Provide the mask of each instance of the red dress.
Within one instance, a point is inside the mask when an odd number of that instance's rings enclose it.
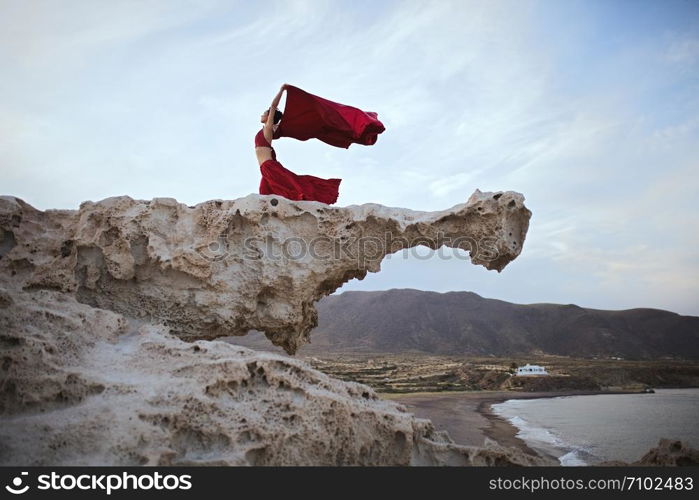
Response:
[[[287,86],[287,98],[283,116],[274,137],[289,137],[304,141],[313,137],[333,146],[347,148],[352,144],[372,145],[376,142],[377,136],[385,130],[376,113],[363,111],[357,108],[330,101],[306,92],[294,86]],[[331,204],[337,201],[341,179],[324,179],[309,175],[298,175],[285,168],[277,161],[274,150],[264,137],[262,129],[255,137],[255,145],[272,148],[272,159],[266,161],[260,166],[262,177],[259,190],[260,194],[276,194],[292,200],[311,200]]]
[[[259,188],[259,193],[264,195],[275,194],[291,200],[298,200],[319,201],[330,205],[337,201],[341,179],[324,179],[310,175],[298,175],[282,166],[276,159],[276,154],[274,150],[264,137],[263,130],[260,130],[255,137],[255,146],[269,147],[272,151],[272,158],[262,163],[260,167],[262,177]]]

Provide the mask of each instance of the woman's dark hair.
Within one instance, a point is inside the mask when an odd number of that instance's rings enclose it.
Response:
[[[283,113],[277,109],[278,110],[275,110],[274,120],[274,124],[277,124],[282,119],[283,115]]]

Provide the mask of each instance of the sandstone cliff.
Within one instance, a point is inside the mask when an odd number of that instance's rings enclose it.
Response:
[[[473,262],[498,271],[520,253],[530,214],[518,193],[477,193],[467,203],[442,212],[416,212],[373,205],[340,208],[255,195],[232,201],[209,201],[190,208],[171,199],[139,201],[124,196],[82,204],[79,210],[37,210],[15,197],[0,197],[0,465],[262,464],[465,465],[543,464],[544,460],[491,444],[484,448],[458,446],[426,420],[416,419],[400,405],[379,399],[367,386],[335,380],[292,358],[262,353],[210,339],[257,329],[292,353],[306,340],[317,319],[313,303],[346,281],[376,271],[386,253],[418,244],[452,246],[470,250]],[[292,250],[291,243],[308,245],[305,251]]]
[[[368,272],[379,272],[382,259],[389,253],[423,244],[434,249],[443,245],[469,251],[472,263],[499,271],[520,254],[532,213],[523,205],[524,197],[517,193],[483,193],[477,190],[466,203],[439,212],[419,212],[370,204],[340,208],[316,202],[293,202],[280,197],[252,195],[236,200],[213,200],[189,207],[170,198],[156,198],[151,201],[134,200],[125,195],[81,204],[79,210],[56,210],[38,211],[17,197],[0,197],[0,273],[22,289],[53,289],[74,294],[80,302],[144,320],[160,322],[170,327],[173,334],[185,340],[210,339],[230,335],[244,335],[251,329],[263,331],[270,340],[292,354],[309,339],[309,331],[318,324],[314,302],[353,278],[363,279]]]
[[[491,445],[487,449],[454,445],[445,433],[436,432],[429,420],[417,419],[398,404],[378,399],[370,387],[335,380],[292,358],[266,354],[218,341],[185,342],[169,334],[165,326],[130,320],[123,315],[77,302],[73,296],[53,290],[20,291],[1,288],[0,293],[0,327],[2,331],[2,383],[0,387],[0,465],[410,465],[527,465],[544,463],[519,451]]]

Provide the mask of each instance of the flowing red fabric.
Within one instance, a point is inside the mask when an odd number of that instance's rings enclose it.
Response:
[[[354,143],[365,145],[372,145],[376,143],[378,134],[382,133],[385,129],[384,125],[379,121],[377,113],[363,111],[357,108],[341,104],[313,95],[293,86],[287,86],[287,98],[283,116],[278,131],[280,137],[290,137],[303,141],[314,138],[336,147],[347,148]]]
[[[282,120],[273,138],[288,137],[304,141],[315,138],[333,146],[347,148],[354,143],[365,145],[374,145],[379,134],[386,130],[374,112],[366,112],[356,108],[324,99],[292,86],[287,86],[287,99]],[[319,201],[330,205],[337,201],[341,179],[324,179],[310,175],[298,175],[282,166],[276,159],[276,152],[272,149],[272,159],[263,162],[260,168],[262,176],[258,193],[265,195],[274,194],[293,200]],[[255,139],[255,146],[270,146],[264,138],[260,131]]]
[[[262,177],[259,189],[259,193],[264,195],[275,194],[291,200],[298,200],[319,201],[330,205],[337,201],[341,179],[324,179],[310,175],[298,175],[282,166],[278,161],[271,159],[262,163],[260,167]]]

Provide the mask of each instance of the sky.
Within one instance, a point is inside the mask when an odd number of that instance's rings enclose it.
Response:
[[[389,255],[380,272],[346,284],[338,291],[407,288],[439,291],[466,290],[488,297],[519,303],[553,302],[601,309],[658,308],[699,316],[699,6],[699,0],[496,0],[484,1],[336,0],[226,1],[204,0],[0,0],[0,194],[18,196],[38,209],[77,208],[81,202],[125,194],[139,200],[170,196],[190,206],[211,199],[235,199],[257,192],[260,176],[252,144],[261,116],[282,83],[290,83],[316,95],[378,113],[387,129],[372,147],[353,145],[347,150],[312,141],[279,140],[274,146],[281,163],[296,173],[342,178],[338,206],[368,203],[422,210],[442,210],[466,201],[473,191],[520,191],[533,214],[522,254],[500,273],[472,265],[451,251],[438,254],[425,248]]]

